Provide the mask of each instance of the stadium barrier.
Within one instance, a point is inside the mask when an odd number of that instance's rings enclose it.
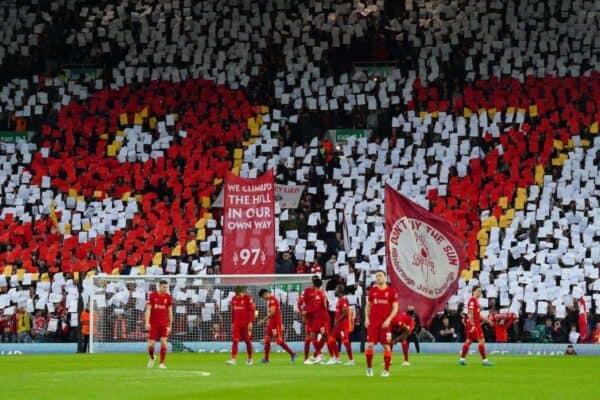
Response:
[[[508,355],[552,356],[563,355],[567,347],[567,343],[551,344],[529,343],[486,343],[487,351],[490,357]],[[0,356],[34,354],[63,354],[76,353],[77,343],[0,343]],[[229,353],[231,346],[231,342],[184,342],[170,341],[168,352],[216,352]],[[421,343],[421,354],[459,354],[462,343]],[[119,343],[111,343],[109,351],[113,353],[140,353],[140,357],[146,357],[146,344],[142,342],[121,342]],[[573,346],[579,355],[600,356],[600,345],[594,344],[577,344]],[[303,342],[290,342],[290,347],[297,352],[302,352]],[[353,351],[358,353],[360,349],[360,342],[353,342]],[[263,352],[262,343],[253,343],[257,352]],[[401,346],[394,346],[394,351],[401,354]],[[471,349],[470,354],[478,353],[476,349]],[[410,346],[411,354],[414,354],[414,347]],[[224,354],[224,359],[228,357],[228,354]]]

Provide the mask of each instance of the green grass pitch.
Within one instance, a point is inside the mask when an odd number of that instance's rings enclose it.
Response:
[[[0,364],[0,391],[3,399],[42,399],[46,400],[89,399],[220,399],[300,399],[304,400],[335,399],[354,399],[385,400],[394,398],[425,399],[529,399],[573,399],[580,400],[596,398],[600,395],[598,376],[600,361],[599,357],[531,356],[493,356],[496,366],[489,368],[481,366],[478,355],[469,356],[469,367],[458,366],[456,355],[411,355],[411,367],[400,367],[401,355],[395,354],[390,378],[379,377],[382,368],[381,353],[376,354],[374,365],[375,377],[365,377],[364,355],[356,354],[357,366],[306,366],[299,360],[292,366],[287,355],[276,353],[268,365],[256,364],[250,367],[245,365],[245,353],[241,352],[237,366],[225,366],[228,353],[185,353],[169,354],[167,358],[168,370],[146,369],[146,354],[42,355],[29,355],[2,357]]]

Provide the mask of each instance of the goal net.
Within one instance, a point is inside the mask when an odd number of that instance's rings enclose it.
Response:
[[[90,300],[90,352],[131,352],[144,351],[147,338],[144,323],[146,302],[150,293],[156,289],[160,280],[168,280],[169,290],[173,298],[173,321],[169,343],[172,351],[225,351],[229,349],[231,337],[231,317],[230,302],[234,294],[235,286],[242,285],[254,300],[259,313],[256,322],[267,315],[266,301],[258,298],[259,289],[266,288],[280,301],[282,318],[284,339],[289,342],[302,341],[304,336],[304,327],[296,306],[298,298],[303,290],[311,285],[311,275],[223,275],[201,276],[194,275],[140,276],[125,276],[106,275],[93,277]],[[263,340],[265,326],[255,325],[253,339],[257,345]]]

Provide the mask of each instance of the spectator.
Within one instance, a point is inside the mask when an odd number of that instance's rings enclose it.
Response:
[[[570,328],[569,336],[568,339],[571,344],[575,344],[578,342],[580,335],[575,324],[572,324]]]
[[[555,343],[565,343],[566,341],[566,336],[562,328],[561,323],[561,322],[557,320],[554,323],[552,335],[553,341]]]
[[[332,277],[335,273],[335,267],[337,262],[337,258],[336,254],[332,254],[330,258],[327,262],[325,268],[325,278],[329,278]]]
[[[118,341],[125,340],[127,337],[127,324],[123,313],[117,313],[113,325],[113,340]]]
[[[4,310],[0,310],[0,343],[8,342],[8,333],[7,329],[8,325],[8,318],[10,317],[4,314]]]
[[[35,315],[34,319],[33,328],[33,336],[35,341],[39,343],[45,341],[46,339],[47,320],[42,311],[38,310]]]
[[[600,344],[600,322],[597,322],[596,324],[596,328],[591,334],[591,343],[594,344]]]
[[[414,343],[417,353],[420,353],[420,348],[419,341],[421,330],[421,325],[419,316],[417,314],[413,305],[409,305],[407,309],[407,313],[412,317],[415,322],[415,324],[412,334],[407,338],[409,345],[411,341]],[[430,334],[432,333],[426,332],[433,337],[431,341],[435,341],[434,337]]]
[[[296,274],[305,274],[309,271],[308,270],[306,263],[304,262],[305,261],[299,260],[296,266]]]
[[[227,340],[227,336],[225,331],[219,323],[215,323],[212,325],[211,332],[211,341],[223,341]]]
[[[81,335],[82,345],[81,350],[84,354],[88,352],[89,339],[90,333],[90,319],[89,306],[82,310],[80,315]]]
[[[532,336],[532,332],[536,329],[536,319],[535,317],[532,313],[528,313],[523,326],[523,331],[524,339],[525,339],[529,340]]]
[[[281,255],[277,257],[275,270],[276,274],[295,274],[295,268],[293,260],[291,259],[291,255],[289,251],[284,251]]]
[[[494,330],[495,337],[495,341],[499,343],[506,343],[508,340],[508,330],[516,320],[516,316],[512,313],[508,314],[504,313],[496,313],[491,315],[491,320]]]
[[[566,352],[565,350],[565,355],[577,355],[577,351],[576,353],[574,346],[571,344],[570,343],[567,347]]]
[[[62,312],[61,314],[60,312],[60,317],[58,323],[58,327],[57,334],[59,341],[64,342],[68,342],[70,338],[71,329],[67,314],[66,312]]]
[[[455,342],[457,339],[457,335],[454,328],[450,326],[450,322],[448,317],[443,317],[442,321],[442,325],[436,337],[436,341],[441,342]]]
[[[32,333],[31,320],[31,316],[25,309],[20,307],[17,311],[16,318],[16,322],[17,342],[22,343],[32,343],[31,331]]]
[[[552,319],[548,318],[545,322],[544,338],[546,342],[553,342],[553,332],[554,334]]]
[[[310,263],[310,274],[315,275],[322,276],[323,270],[319,263],[317,262],[313,262],[315,263]]]

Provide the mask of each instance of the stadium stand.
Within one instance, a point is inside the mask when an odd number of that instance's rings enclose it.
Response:
[[[0,144],[0,178],[2,210],[0,214],[0,327],[4,340],[17,340],[17,315],[30,313],[37,340],[72,340],[78,310],[77,297],[86,293],[78,284],[87,273],[156,274],[211,274],[220,272],[221,210],[214,206],[225,172],[232,169],[245,177],[256,177],[269,168],[275,169],[278,183],[307,186],[298,209],[278,210],[278,271],[321,273],[333,282],[345,282],[360,294],[371,281],[368,272],[383,265],[383,183],[389,183],[416,202],[448,220],[465,243],[470,263],[445,313],[461,338],[458,315],[472,285],[483,285],[485,310],[518,315],[510,340],[565,341],[577,317],[573,299],[583,293],[590,310],[590,332],[600,312],[600,219],[599,192],[600,52],[599,17],[590,2],[578,1],[416,1],[395,2],[307,1],[152,1],[138,2],[73,0],[35,4],[7,3],[0,7],[6,23],[1,30],[0,125],[9,132],[35,131],[33,139]],[[436,334],[443,322],[440,315],[431,328]],[[222,318],[213,327],[219,337]],[[136,326],[125,329],[135,335]]]

